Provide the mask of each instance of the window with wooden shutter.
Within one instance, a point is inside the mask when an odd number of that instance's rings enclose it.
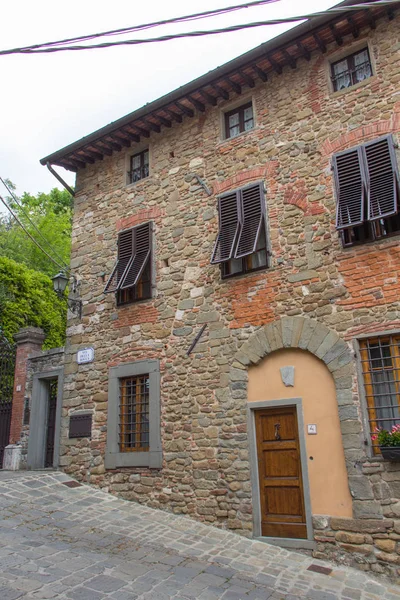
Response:
[[[241,274],[268,267],[268,257],[266,233],[266,217],[265,202],[262,182],[258,182],[235,191],[222,195],[218,200],[219,230],[211,260],[211,264],[220,264],[223,278]]]
[[[364,220],[365,191],[366,193],[365,178],[363,168],[361,148],[358,147],[354,149],[334,156],[334,163],[333,164],[335,175],[337,198],[337,204],[336,225],[338,229],[348,228],[361,224]]]
[[[343,246],[349,246],[359,244],[390,236],[400,232],[399,195],[399,171],[394,146],[393,137],[389,135],[372,141],[360,146],[335,155],[332,162],[333,166],[337,204],[337,212],[336,225],[341,234]]]
[[[109,293],[116,292],[118,305],[124,304],[151,297],[151,265],[152,243],[152,227],[151,223],[146,223],[127,231],[121,232],[118,237],[118,256],[116,264],[104,289],[104,293]]]
[[[231,259],[234,253],[240,226],[239,192],[233,192],[220,197],[218,201],[219,230],[211,261],[212,264],[217,264]]]
[[[392,136],[375,140],[364,145],[365,161],[368,178],[368,220],[374,220],[394,215],[398,212],[399,176]]]

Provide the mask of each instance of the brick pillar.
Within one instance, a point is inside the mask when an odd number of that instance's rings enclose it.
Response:
[[[17,345],[13,398],[9,443],[12,444],[20,440],[23,422],[24,402],[27,374],[27,369],[28,357],[34,352],[40,351],[45,338],[45,334],[41,328],[29,327],[21,329],[14,337]]]

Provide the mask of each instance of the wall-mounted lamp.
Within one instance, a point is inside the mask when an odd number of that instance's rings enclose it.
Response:
[[[61,299],[62,298],[69,280],[65,273],[61,271],[56,275],[52,278],[53,284],[53,289]],[[81,300],[68,297],[67,300],[67,304],[70,310],[74,313],[81,318],[82,316],[82,302]],[[73,291],[75,292],[77,289],[78,283],[75,277],[73,279]]]

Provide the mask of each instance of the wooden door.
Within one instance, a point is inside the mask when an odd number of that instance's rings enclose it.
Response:
[[[296,406],[289,406],[255,411],[256,435],[260,494],[262,535],[270,537],[301,538],[307,538],[306,518],[305,511],[298,431]]]

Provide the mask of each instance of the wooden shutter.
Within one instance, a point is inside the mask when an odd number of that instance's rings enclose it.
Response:
[[[368,220],[374,220],[396,214],[398,210],[399,180],[399,176],[397,163],[392,136],[387,136],[364,144],[363,149],[365,159],[366,171],[368,178],[367,194],[368,202]]]
[[[361,224],[364,220],[364,209],[366,193],[366,188],[365,175],[363,165],[361,148],[357,147],[350,150],[337,154],[333,158],[333,165],[335,181],[337,205],[336,220],[336,225],[337,229],[343,229],[355,226]]]
[[[135,286],[138,282],[149,259],[151,251],[151,223],[146,223],[133,229],[133,245],[134,249],[133,254],[119,284],[118,289],[124,289]]]
[[[232,192],[219,198],[218,204],[219,220],[219,233],[214,248],[211,260],[211,264],[216,264],[228,261],[233,257],[235,247],[240,225],[239,198],[239,192]]]
[[[241,205],[242,219],[238,241],[235,254],[235,258],[240,258],[251,254],[255,251],[259,237],[265,222],[265,206],[263,190],[263,183],[256,184],[242,189],[240,193],[241,199]]]
[[[110,277],[104,289],[104,293],[111,293],[117,291],[119,288],[126,269],[132,258],[133,250],[133,229],[121,232],[118,237],[118,255],[117,260]]]

